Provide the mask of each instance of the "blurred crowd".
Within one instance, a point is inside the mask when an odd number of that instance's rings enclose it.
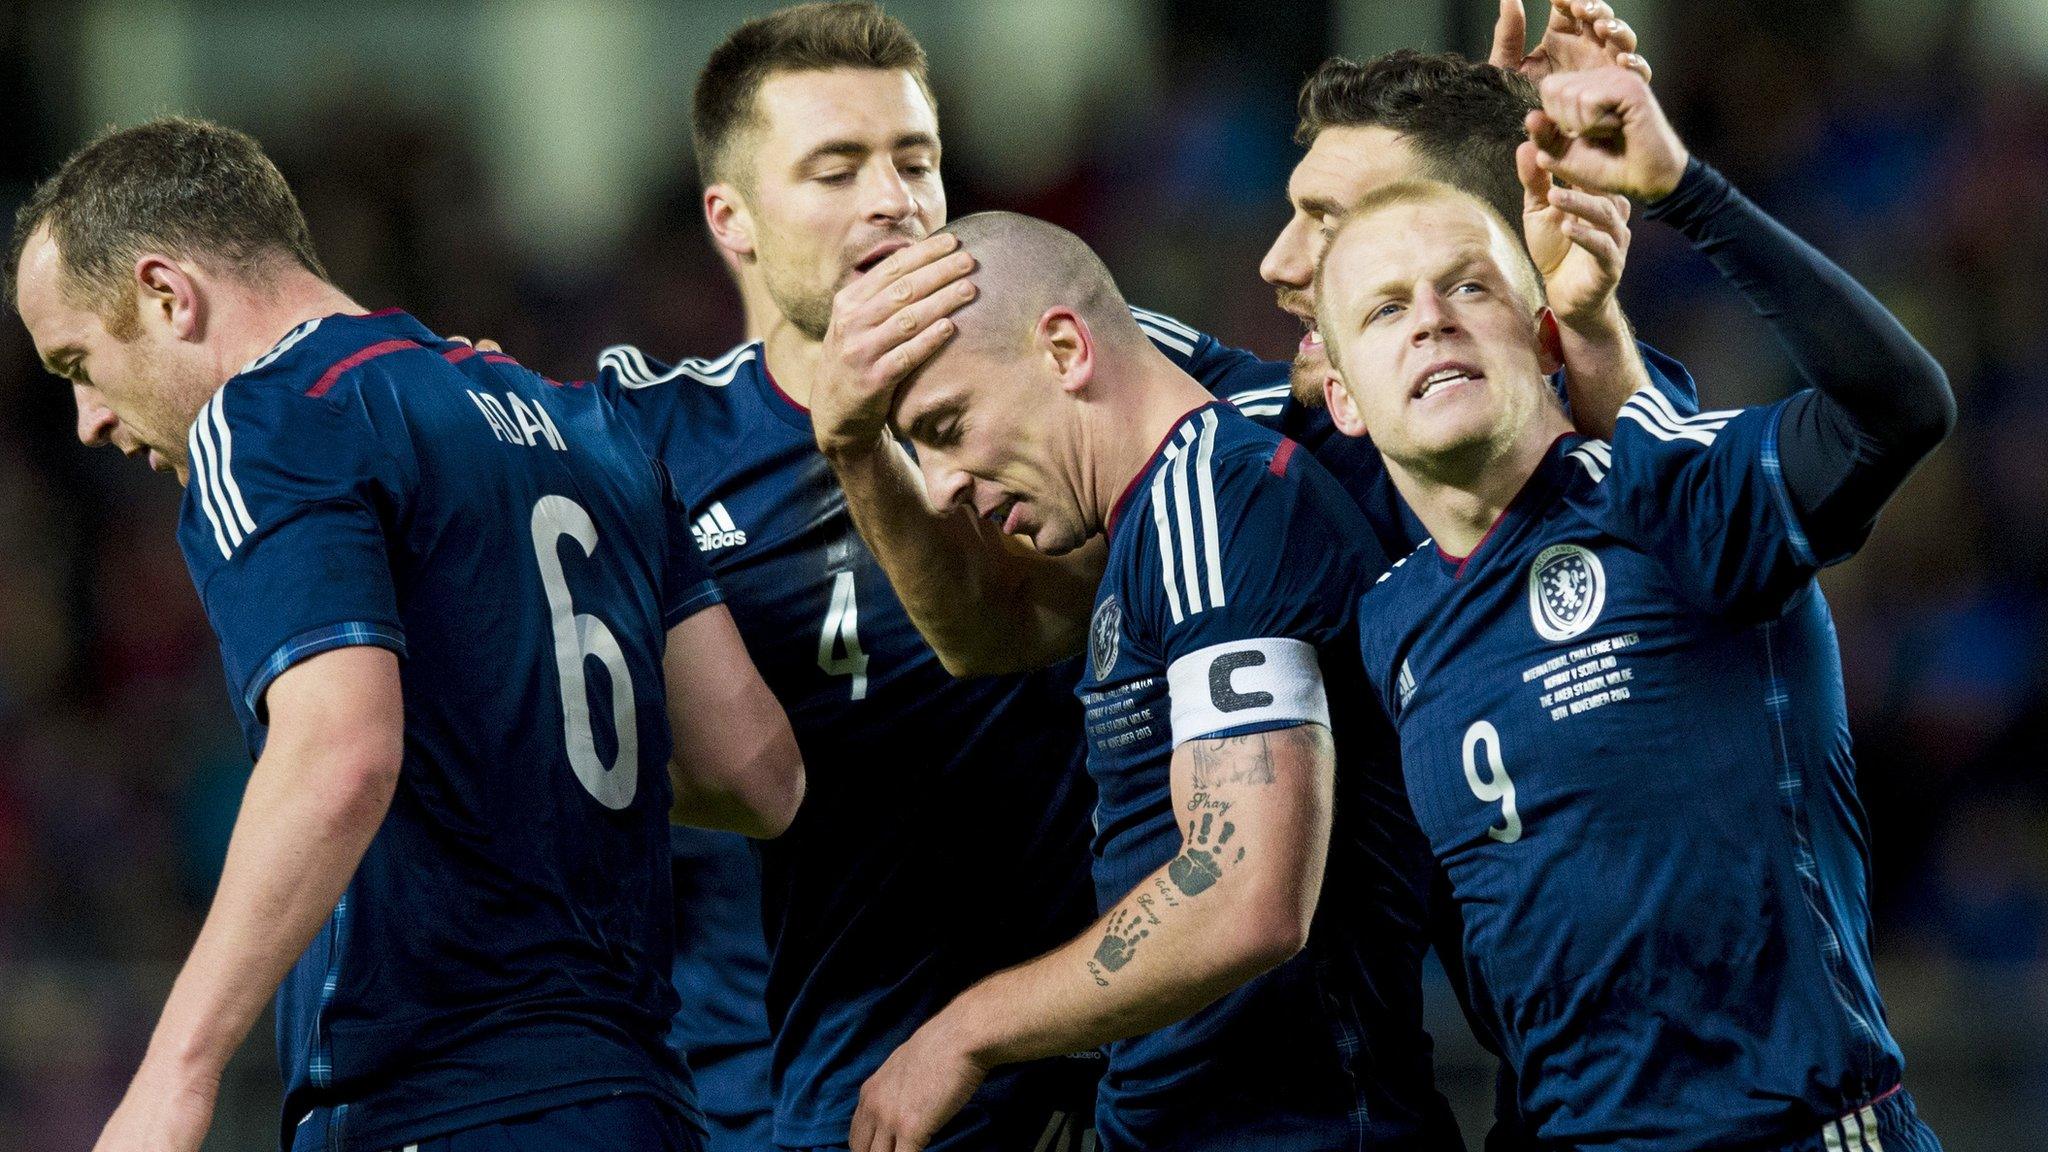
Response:
[[[1992,62],[1952,23],[1908,53],[1874,51],[1854,23],[1767,19],[1762,5],[1671,6],[1651,55],[1662,95],[1692,148],[1869,284],[1937,354],[1959,394],[1962,426],[1896,500],[1867,551],[1825,578],[1841,636],[1863,797],[1871,812],[1880,976],[1922,1108],[1952,1150],[2029,1146],[2048,1115],[2048,582],[2048,88],[2048,79]],[[209,899],[247,772],[214,647],[174,543],[178,488],[137,463],[75,443],[68,388],[42,373],[18,321],[0,320],[0,807],[0,1148],[84,1148],[119,1095]],[[402,305],[440,331],[491,336],[552,377],[583,378],[603,345],[629,340],[660,356],[717,354],[738,340],[739,306],[704,238],[689,157],[645,197],[631,232],[575,268],[539,267],[507,223],[464,126],[410,107],[395,94],[352,93],[292,132],[262,134],[299,193],[329,271],[366,307]],[[1023,196],[1006,191],[1001,158],[955,143],[945,157],[953,214],[1004,206],[1051,217],[1096,242],[1134,300],[1273,357],[1288,354],[1298,334],[1255,274],[1260,252],[1285,218],[1281,193],[1292,159],[1292,61],[1274,68],[1174,66],[1145,98],[1104,99],[1063,175]],[[1623,296],[1644,338],[1688,362],[1715,408],[1768,399],[1796,385],[1762,326],[1684,245],[1647,222],[1638,228]],[[7,211],[88,129],[64,116],[63,81],[6,36],[0,20],[0,136],[0,208]],[[259,1147],[273,1137],[276,1078],[266,1028],[231,1069],[213,1147]],[[1448,1082],[1474,1116],[1485,1077],[1454,1013],[1437,1013]],[[974,98],[935,60],[941,111]],[[1161,42],[1158,52],[1212,53],[1199,39]]]

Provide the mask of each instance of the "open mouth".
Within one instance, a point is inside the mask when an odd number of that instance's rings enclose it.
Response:
[[[1420,400],[1460,384],[1484,379],[1483,373],[1466,365],[1458,364],[1436,365],[1418,381],[1412,393],[1412,398]]]
[[[854,264],[856,274],[865,274],[894,253],[910,246],[907,241],[895,240],[879,245]]]

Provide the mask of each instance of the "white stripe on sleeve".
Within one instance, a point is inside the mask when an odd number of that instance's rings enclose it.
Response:
[[[1170,465],[1173,470],[1173,508],[1180,546],[1179,561],[1187,597],[1188,612],[1191,616],[1205,610],[1197,570],[1197,549],[1195,533],[1196,514],[1189,484],[1189,450],[1193,445],[1194,426],[1190,423],[1184,426],[1182,444],[1178,446]]]
[[[245,533],[254,531],[256,526],[248,511],[232,471],[232,433],[224,414],[224,392],[216,394],[210,404],[214,423],[219,435],[220,455],[220,475],[223,487],[228,495],[236,518]]]
[[[1209,589],[1209,607],[1222,607],[1226,603],[1222,572],[1220,539],[1215,504],[1212,462],[1212,456],[1217,427],[1217,416],[1214,408],[1203,410],[1197,462],[1197,484],[1201,513],[1201,527]]]
[[[225,531],[230,549],[238,548],[243,539],[243,534],[227,502],[219,480],[219,461],[207,412],[203,407],[196,421],[200,450],[206,464],[203,475],[214,508]]]
[[[204,472],[207,462],[200,449],[199,432],[199,421],[195,420],[188,432],[188,484],[212,527],[214,537],[224,559],[230,557],[232,552],[222,528],[221,520],[212,503]]]
[[[1157,536],[1157,544],[1161,559],[1163,584],[1173,622],[1179,624],[1185,617],[1176,586],[1173,539],[1169,524],[1166,489],[1169,467],[1163,463],[1156,469],[1152,486],[1151,500]]]
[[[1190,340],[1179,338],[1163,328],[1156,327],[1141,318],[1138,322],[1141,329],[1150,339],[1157,343],[1176,350],[1183,355],[1191,355],[1194,349],[1194,343]]]

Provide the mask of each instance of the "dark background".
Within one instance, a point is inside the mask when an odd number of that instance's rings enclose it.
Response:
[[[1617,3],[1657,68],[1656,86],[1690,145],[1872,286],[1943,361],[1960,397],[1961,427],[1896,500],[1868,550],[1824,579],[1838,622],[1876,859],[1872,895],[1883,990],[1924,1112],[1953,1152],[2036,1147],[2048,1111],[2048,789],[2043,784],[2048,462],[2048,7],[2035,0]],[[298,189],[329,270],[365,306],[403,305],[439,331],[492,335],[548,375],[581,379],[605,344],[631,341],[662,357],[717,354],[738,340],[738,305],[704,239],[683,114],[696,68],[715,41],[760,4],[524,1],[437,4],[9,3],[0,13],[0,209],[10,207],[98,127],[170,110],[203,113],[258,133]],[[0,321],[0,938],[0,1148],[86,1148],[121,1092],[207,905],[247,771],[213,646],[175,546],[176,485],[73,439],[69,388],[42,373],[18,321]],[[925,2],[891,5],[927,41],[940,101],[953,215],[1002,206],[1052,217],[1097,243],[1133,299],[1272,357],[1288,354],[1299,332],[1255,276],[1259,255],[1284,220],[1295,85],[1322,56],[1410,45],[1483,52],[1493,8],[1483,0],[1362,3]],[[1640,226],[1623,295],[1645,338],[1686,360],[1715,407],[1772,399],[1794,383],[1762,325],[1668,232]],[[259,1148],[272,1137],[278,1088],[267,1022],[229,1070],[212,1148]],[[1471,1118],[1485,1109],[1486,1067],[1441,997],[1433,1007],[1446,1087]]]

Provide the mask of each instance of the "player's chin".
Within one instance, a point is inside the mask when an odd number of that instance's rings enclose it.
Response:
[[[1026,533],[1036,550],[1047,556],[1061,556],[1073,552],[1085,542],[1085,538],[1076,533],[1067,531],[1057,526],[1045,526],[1031,529]]]

